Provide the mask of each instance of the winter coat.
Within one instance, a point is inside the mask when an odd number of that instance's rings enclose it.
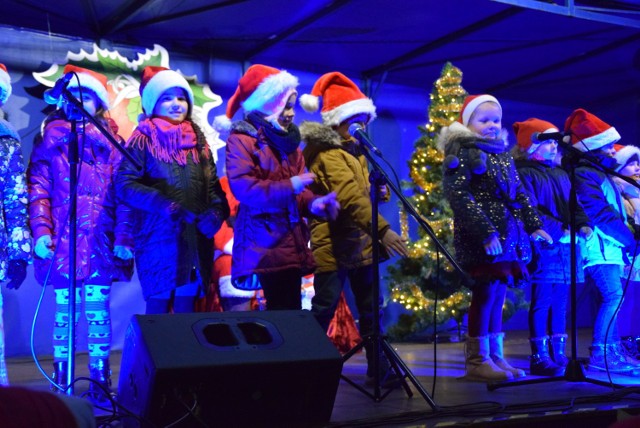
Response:
[[[634,230],[640,230],[640,189],[634,186],[620,178],[613,176],[613,180],[617,186],[622,196],[627,216],[627,220]],[[634,261],[633,254],[629,253],[628,256],[630,262],[634,262],[634,264],[627,267],[623,273],[623,279],[629,277],[630,280],[636,282],[640,281],[640,257],[636,257]],[[629,276],[629,270],[631,273]]]
[[[533,282],[558,283],[570,283],[570,244],[560,242],[564,235],[564,231],[570,229],[570,212],[569,208],[571,184],[569,176],[565,170],[543,162],[522,159],[516,161],[516,168],[532,205],[537,211],[543,223],[543,228],[553,239],[553,244],[538,241],[532,242],[533,252],[532,261],[528,267],[531,273]],[[579,204],[576,210],[576,231],[585,226],[590,226],[588,218]],[[582,282],[583,278],[581,264],[577,263],[577,282]]]
[[[197,138],[196,147],[199,162],[195,163],[192,156],[188,155],[184,166],[174,161],[169,162],[161,160],[153,155],[158,144],[138,126],[127,142],[128,151],[141,167],[139,171],[128,159],[123,159],[116,178],[117,197],[132,208],[137,272],[145,301],[153,296],[193,282],[198,274],[203,287],[208,288],[213,260],[213,238],[208,238],[199,231],[195,222],[188,224],[180,218],[169,218],[168,208],[173,202],[197,215],[208,213],[216,217],[220,224],[228,215],[228,206],[220,187],[212,154],[201,131],[194,123]]]
[[[0,281],[6,280],[8,260],[22,260],[29,261],[31,252],[31,242],[28,224],[27,208],[28,198],[25,170],[19,137],[14,128],[5,119],[0,119],[0,214],[0,265]]]
[[[454,213],[454,244],[457,259],[463,268],[470,269],[502,262],[529,262],[531,255],[529,235],[536,230],[541,228],[542,223],[529,201],[515,168],[514,161],[503,140],[487,140],[478,136],[456,121],[450,126],[442,130],[439,143],[450,160],[455,157],[457,161],[444,163],[443,182],[444,192]],[[493,236],[499,237],[503,252],[498,255],[487,255],[483,245]],[[484,172],[476,173],[471,170]]]
[[[581,160],[578,164],[575,171],[576,179],[576,190],[579,201],[593,226],[594,232],[588,240],[581,241],[581,249],[584,267],[605,264],[611,264],[622,265],[626,264],[624,253],[625,246],[630,248],[634,243],[633,235],[626,222],[626,213],[622,197],[615,183],[603,170],[587,160]],[[592,154],[601,165],[611,168],[615,166],[615,160],[603,154]]]
[[[311,245],[317,266],[316,273],[335,271],[339,269],[352,269],[372,264],[372,243],[371,234],[372,212],[368,165],[366,159],[353,142],[345,141],[332,128],[318,123],[304,122],[300,128],[302,138],[306,143],[303,153],[309,171],[316,174],[316,180],[309,188],[316,194],[324,195],[335,191],[341,208],[336,221],[316,218],[310,220],[309,225],[311,232]],[[390,227],[387,221],[379,214],[378,219],[378,230],[380,239]]]
[[[133,246],[129,211],[124,205],[116,203],[113,180],[121,155],[94,124],[87,124],[80,136],[79,144],[80,162],[78,166],[76,250],[76,279],[99,284],[109,284],[113,281],[130,280],[134,263],[116,258],[113,254],[114,245]],[[43,138],[34,145],[28,170],[29,196],[29,220],[34,242],[44,235],[51,235],[55,253],[48,283],[60,286],[68,283],[70,250],[69,244],[70,170],[68,147],[71,136],[71,123],[61,118],[58,112],[44,121]],[[35,257],[35,276],[40,283],[44,282],[52,260]],[[120,141],[115,123],[105,121],[106,128],[114,138]]]
[[[305,173],[304,158],[299,148],[287,156],[271,146],[261,126],[255,126],[247,120],[234,123],[226,148],[226,168],[231,190],[240,203],[234,229],[232,278],[234,282],[241,282],[252,274],[273,273],[291,269],[300,269],[303,275],[311,273],[316,269],[313,256],[308,246],[310,234],[302,215],[310,215],[309,207],[315,196],[306,188],[296,196],[290,178]]]

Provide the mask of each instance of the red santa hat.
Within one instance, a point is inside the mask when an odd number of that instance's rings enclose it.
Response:
[[[4,105],[10,96],[12,92],[11,79],[6,67],[4,64],[0,63],[0,106]]]
[[[627,145],[629,146],[624,146],[619,149],[614,156],[617,163],[616,170],[618,172],[623,169],[626,165],[634,160],[640,162],[640,148],[632,145]]]
[[[300,103],[304,110],[311,113],[319,110],[320,97],[322,97],[322,107],[321,114],[325,125],[333,126],[337,126],[345,120],[357,114],[367,114],[369,117],[369,122],[376,117],[376,108],[371,99],[367,98],[359,89],[356,84],[340,72],[331,72],[325,74],[318,79],[314,85],[310,94],[303,94],[300,98]]]
[[[231,129],[231,120],[241,106],[246,113],[257,111],[267,116],[279,115],[283,110],[291,94],[295,93],[298,85],[298,78],[283,70],[260,64],[254,64],[248,68],[244,75],[240,79],[235,92],[228,101],[225,115],[217,116],[214,121],[214,128],[220,131]]]
[[[109,110],[110,105],[107,88],[107,77],[100,73],[81,67],[69,64],[67,64],[63,70],[63,76],[71,72],[76,73],[77,78],[74,76],[70,81],[67,87],[68,89],[77,88],[81,86],[92,91],[96,95],[104,110]]]
[[[518,146],[522,152],[525,152],[530,155],[535,152],[542,142],[537,140],[536,134],[540,134],[552,132],[558,132],[558,129],[552,123],[536,118],[530,118],[521,122],[517,122],[513,124],[513,129],[516,136]]]
[[[139,90],[142,100],[142,106],[144,114],[151,116],[158,100],[165,91],[171,88],[176,87],[183,89],[188,97],[189,103],[189,112],[191,112],[194,102],[194,96],[190,86],[186,79],[179,73],[166,67],[156,66],[146,66],[143,71]]]
[[[486,94],[480,95],[470,95],[466,97],[464,101],[457,121],[465,126],[467,126],[471,117],[473,113],[480,104],[487,102],[494,102],[501,108],[500,104],[496,98],[490,95]]]
[[[615,128],[609,125],[594,115],[583,109],[577,109],[566,119],[564,133],[570,135],[572,145],[579,150],[585,152],[601,148],[609,144],[614,143],[622,138]]]

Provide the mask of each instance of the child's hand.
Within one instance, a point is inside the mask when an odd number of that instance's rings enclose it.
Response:
[[[538,229],[531,234],[531,238],[535,241],[545,241],[549,244],[553,244],[553,238],[545,231],[541,229]]]
[[[497,236],[493,235],[488,241],[484,243],[485,252],[489,255],[498,255],[502,254],[503,251],[502,246]]]
[[[52,239],[50,235],[43,235],[37,239],[34,249],[35,255],[43,259],[47,259],[52,258],[54,254],[53,247]]]
[[[294,176],[290,178],[295,194],[299,194],[303,191],[305,187],[313,183],[315,179],[316,175],[314,173],[310,173],[306,172],[308,173],[303,173],[297,176]]]
[[[220,229],[222,222],[219,217],[217,212],[210,210],[200,214],[197,218],[197,226],[200,232],[206,237],[210,239],[214,237],[215,233]]]
[[[114,248],[113,252],[116,257],[119,258],[123,260],[129,260],[133,258],[133,251],[130,247],[122,245],[115,245]]]
[[[324,196],[318,198],[313,201],[310,208],[311,213],[317,216],[330,219],[331,220],[335,220],[337,217],[340,209],[340,205],[336,198],[336,192],[332,192]]]
[[[591,227],[587,226],[584,226],[580,228],[579,232],[582,237],[586,239],[584,240],[589,240],[593,234],[593,230]]]
[[[381,240],[383,246],[389,255],[398,255],[402,257],[408,257],[409,253],[404,239],[394,231],[392,229],[388,229],[385,233]]]

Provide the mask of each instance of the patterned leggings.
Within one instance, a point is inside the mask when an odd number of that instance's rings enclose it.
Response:
[[[87,322],[89,364],[96,364],[98,359],[105,359],[109,357],[111,342],[111,322],[109,302],[111,285],[97,285],[85,284],[76,288],[75,322],[77,326],[82,306],[82,295],[84,295],[84,312]],[[69,295],[69,289],[55,289],[56,308],[53,335],[54,362],[66,361],[69,353],[68,340],[69,317],[68,313]]]

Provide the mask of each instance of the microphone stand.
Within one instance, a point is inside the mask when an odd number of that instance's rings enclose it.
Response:
[[[67,395],[74,395],[75,363],[75,343],[76,327],[75,322],[76,316],[75,312],[76,304],[77,274],[76,268],[77,260],[77,200],[78,166],[80,162],[79,151],[79,136],[84,134],[84,123],[78,127],[78,121],[88,120],[101,132],[112,145],[137,168],[142,168],[139,164],[113,137],[96,119],[85,110],[83,104],[79,101],[64,86],[60,97],[73,107],[69,109],[71,113],[66,115],[71,124],[71,132],[69,144],[70,187],[71,191],[70,199],[69,226],[69,282],[68,286],[69,294],[68,315],[69,323],[68,346],[69,350],[67,360],[68,367],[66,380],[68,387],[66,391]]]
[[[569,203],[570,221],[570,291],[571,313],[571,356],[563,376],[557,376],[543,377],[532,379],[514,380],[488,383],[486,388],[490,391],[503,387],[525,385],[559,381],[576,382],[589,382],[600,386],[622,388],[623,386],[595,379],[591,379],[586,376],[582,363],[577,360],[577,290],[576,213],[576,209],[578,205],[576,189],[575,169],[579,160],[583,159],[589,162],[610,176],[612,175],[618,177],[640,189],[640,185],[630,178],[624,176],[612,169],[601,165],[599,161],[587,152],[582,152],[571,145],[561,140],[556,140],[565,151],[566,164],[569,169],[570,182],[571,186]]]
[[[373,168],[370,173],[370,195],[372,210],[372,217],[371,234],[373,245],[373,309],[373,333],[364,337],[362,341],[342,357],[344,363],[367,344],[372,343],[373,347],[374,395],[342,374],[341,378],[377,402],[382,401],[393,389],[388,389],[383,395],[381,392],[380,365],[380,351],[384,352],[394,372],[400,376],[400,382],[409,397],[413,395],[405,380],[407,377],[432,409],[436,411],[440,409],[408,367],[381,333],[380,320],[380,295],[379,260],[380,250],[378,228],[378,188],[385,184],[395,193],[408,213],[415,218],[449,260],[455,269],[461,276],[466,284],[468,284],[468,278],[451,255],[444,246],[437,238],[434,231],[389,178],[384,170],[372,155],[371,150],[366,144],[359,143],[364,155]]]

